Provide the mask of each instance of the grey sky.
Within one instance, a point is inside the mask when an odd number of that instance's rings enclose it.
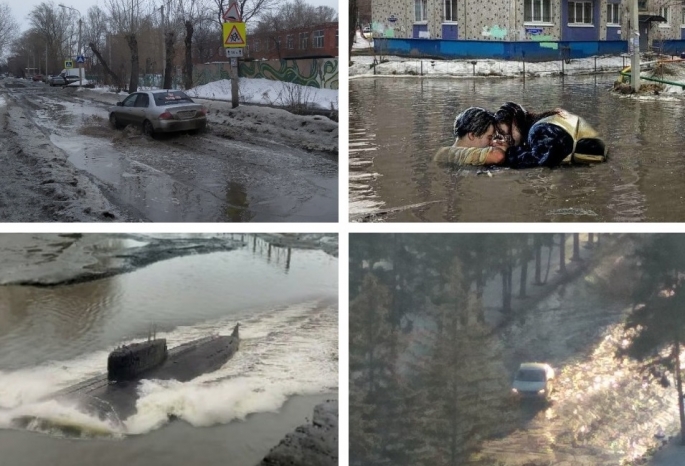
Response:
[[[15,18],[19,24],[21,30],[23,31],[29,28],[29,24],[28,15],[35,7],[44,1],[50,1],[48,0],[0,0],[4,3],[8,3],[12,11]],[[56,5],[60,3],[77,9],[85,17],[88,9],[93,6],[98,5],[104,9],[104,2],[101,0],[53,0]],[[307,0],[307,3],[316,6],[328,6],[333,8],[339,12],[338,4],[338,0]],[[159,0],[154,3],[161,3]]]

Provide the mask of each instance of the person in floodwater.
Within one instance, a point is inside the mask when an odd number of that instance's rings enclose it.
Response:
[[[454,129],[455,142],[452,146],[440,148],[434,158],[436,162],[449,164],[464,165],[497,165],[504,162],[506,146],[501,142],[495,141],[496,127],[496,121],[493,113],[479,107],[472,107],[463,111],[455,118]]]
[[[594,163],[606,161],[607,148],[597,132],[585,120],[562,109],[557,109],[537,115],[527,111],[521,105],[507,101],[495,114],[498,131],[508,143],[504,165],[514,168],[526,168],[540,166],[554,167],[564,163]]]

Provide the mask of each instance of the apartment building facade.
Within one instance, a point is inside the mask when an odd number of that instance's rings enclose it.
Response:
[[[628,40],[631,0],[492,0],[485,2],[481,0],[372,0],[372,28],[375,36],[393,38],[494,41],[605,41]],[[645,48],[654,40],[685,40],[685,5],[682,1],[668,0],[639,0],[638,5],[640,21],[640,44]]]

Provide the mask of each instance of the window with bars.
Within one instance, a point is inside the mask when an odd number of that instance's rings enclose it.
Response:
[[[444,0],[444,22],[457,22],[457,0]]]
[[[568,2],[568,24],[593,24],[593,3],[588,1],[574,2]]]
[[[313,48],[323,48],[324,46],[324,31],[322,30],[315,30],[313,34]]]
[[[286,37],[286,48],[289,49],[293,49],[294,47],[294,37],[292,34],[288,34]]]
[[[620,12],[620,4],[607,4],[607,24],[617,25],[621,25]]]
[[[415,21],[420,22],[427,21],[427,17],[426,13],[427,7],[427,0],[415,0]]]
[[[524,0],[524,21],[530,23],[552,23],[551,6],[551,0]]]

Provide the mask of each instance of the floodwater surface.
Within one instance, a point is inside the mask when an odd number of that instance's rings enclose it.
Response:
[[[350,220],[355,221],[412,221],[592,222],[685,221],[685,184],[682,179],[685,162],[681,149],[685,144],[685,133],[676,129],[685,112],[682,99],[668,96],[651,96],[638,99],[613,94],[610,89],[617,76],[611,74],[602,76],[511,79],[362,78],[350,81]],[[453,121],[459,112],[472,105],[495,110],[506,101],[516,101],[531,111],[539,112],[561,107],[586,118],[600,133],[609,147],[609,162],[597,165],[517,170],[494,168],[488,173],[475,167],[447,168],[435,165],[432,159],[438,148],[453,144]]]
[[[315,405],[338,392],[337,259],[321,251],[277,248],[258,238],[249,236],[249,241],[238,242],[235,250],[177,257],[105,279],[74,284],[44,287],[8,285],[0,287],[0,465],[121,465],[183,465],[192,464],[253,466],[287,433],[310,418]],[[236,322],[241,322],[241,350],[219,370],[188,382],[143,380],[138,387],[137,413],[115,425],[81,412],[78,407],[49,400],[49,394],[104,372],[108,353],[118,345],[145,340],[154,325],[158,338],[166,338],[170,348],[210,334],[229,334]],[[13,421],[26,415],[61,420],[73,427],[69,432],[36,424],[20,430]],[[142,234],[139,241],[121,241],[122,252],[145,240]],[[110,238],[101,247],[115,248]]]

